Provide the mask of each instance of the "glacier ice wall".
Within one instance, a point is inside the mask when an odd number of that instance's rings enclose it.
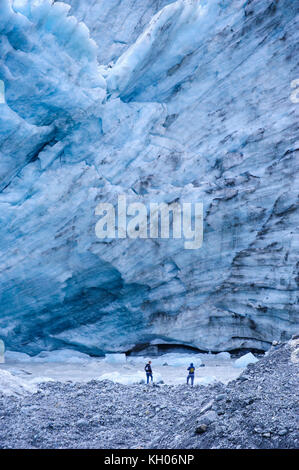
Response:
[[[97,0],[69,0],[69,4],[47,0],[0,0],[0,78],[5,84],[5,103],[0,105],[0,332],[8,348],[34,353],[47,348],[70,347],[96,354],[106,351],[125,351],[141,344],[186,344],[200,349],[218,351],[239,348],[266,349],[273,339],[286,338],[298,327],[298,190],[297,162],[298,105],[290,100],[290,83],[299,76],[296,54],[298,39],[298,4],[290,0],[179,0],[175,2],[158,0]],[[184,250],[183,240],[146,239],[100,240],[95,237],[95,206],[104,201],[116,203],[118,194],[126,194],[129,202],[204,202],[204,242],[201,250]]]

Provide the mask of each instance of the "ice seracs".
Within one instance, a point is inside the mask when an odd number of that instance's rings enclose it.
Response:
[[[267,350],[273,339],[282,341],[290,337],[298,324],[297,278],[298,174],[296,170],[298,103],[290,99],[291,83],[299,77],[294,50],[298,40],[297,3],[284,0],[278,2],[233,0],[133,2],[70,0],[71,9],[65,4],[48,0],[2,0],[0,19],[0,79],[5,83],[5,103],[0,105],[0,334],[8,348],[35,355],[44,350],[73,349],[102,357],[106,351],[124,353],[152,342],[182,345],[213,353],[238,349]],[[99,203],[115,204],[122,193],[126,195],[128,203],[203,203],[203,244],[199,250],[186,250],[182,239],[131,239],[99,240],[95,234],[95,209]]]

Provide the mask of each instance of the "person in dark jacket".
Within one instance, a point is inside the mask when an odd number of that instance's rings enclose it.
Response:
[[[195,367],[194,367],[193,363],[191,363],[187,370],[188,370],[189,373],[187,377],[187,384],[189,384],[189,380],[191,379],[191,386],[193,386],[194,382],[195,371]]]
[[[152,372],[151,361],[150,361],[146,364],[145,368],[147,380],[147,385],[149,382],[150,377],[152,382],[153,382],[153,377]]]

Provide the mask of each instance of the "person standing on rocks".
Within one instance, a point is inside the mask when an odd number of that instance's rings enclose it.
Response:
[[[187,377],[187,386],[189,383],[190,378],[191,380],[191,386],[193,386],[194,382],[195,371],[195,367],[194,367],[193,363],[191,363],[187,370],[189,371],[189,373]]]
[[[153,377],[152,372],[151,361],[150,361],[146,364],[145,368],[147,380],[147,385],[149,382],[150,377],[152,382],[153,382]]]

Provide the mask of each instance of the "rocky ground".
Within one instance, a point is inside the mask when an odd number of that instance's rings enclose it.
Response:
[[[218,383],[208,387],[198,386],[192,388],[185,385],[157,385],[153,386],[139,385],[126,386],[109,382],[91,381],[85,384],[63,383],[58,382],[42,384],[38,392],[21,397],[0,395],[0,448],[222,448],[299,448],[299,399],[298,395],[299,385],[299,336],[288,343],[273,347],[269,354],[260,360],[257,364],[248,366],[238,379],[226,385]]]

